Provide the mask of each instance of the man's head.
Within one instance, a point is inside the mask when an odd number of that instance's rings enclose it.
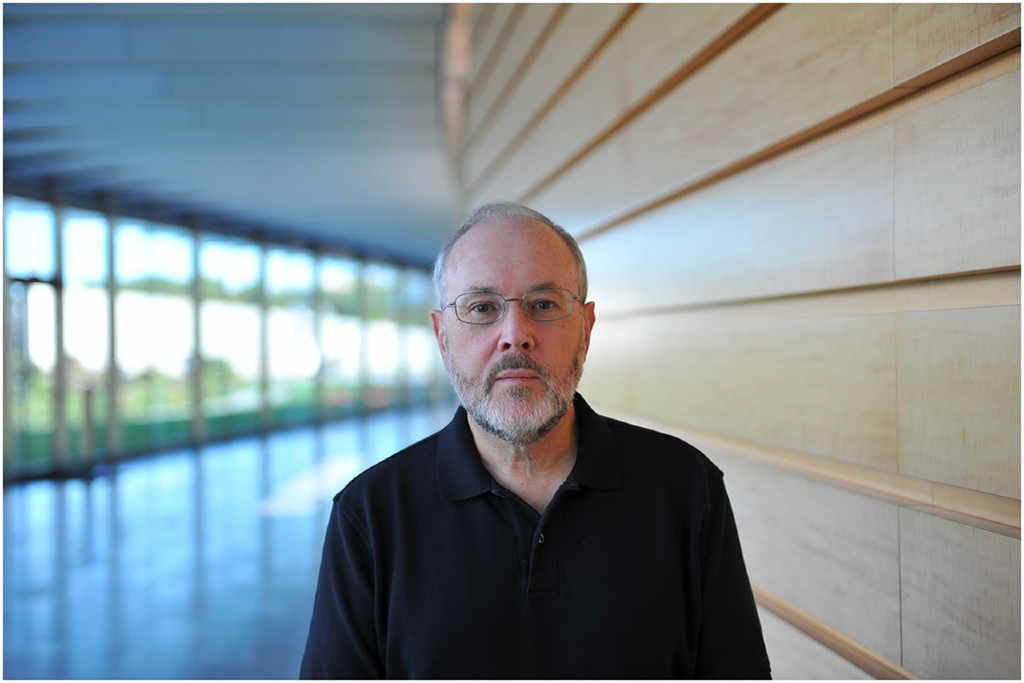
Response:
[[[434,282],[440,309],[432,313],[435,334],[449,377],[464,407],[479,427],[509,443],[522,446],[535,442],[553,428],[569,409],[582,372],[594,319],[594,303],[586,303],[586,273],[582,255],[572,236],[536,211],[512,203],[495,203],[478,208],[443,247],[435,263]],[[460,295],[472,292],[498,294],[509,302],[499,321],[477,325],[460,319],[475,320],[466,309],[449,305]],[[565,301],[565,317],[548,321],[553,305]],[[501,310],[472,300],[476,312]],[[529,295],[529,310],[525,312],[520,299]],[[559,293],[540,290],[567,290],[568,299]]]

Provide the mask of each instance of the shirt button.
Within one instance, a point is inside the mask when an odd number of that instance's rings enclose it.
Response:
[[[538,544],[543,544],[546,540],[544,535],[542,532],[538,537]]]

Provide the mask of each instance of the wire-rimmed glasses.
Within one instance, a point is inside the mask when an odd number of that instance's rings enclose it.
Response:
[[[497,292],[487,291],[464,292],[443,308],[454,307],[457,318],[462,322],[475,325],[486,325],[495,323],[501,320],[507,311],[509,302],[518,301],[524,314],[530,319],[539,322],[551,322],[566,318],[573,313],[573,300],[584,301],[567,290],[558,288],[536,289],[519,298],[506,298]]]

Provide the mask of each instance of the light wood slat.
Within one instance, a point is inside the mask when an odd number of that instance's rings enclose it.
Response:
[[[621,91],[626,65],[634,60],[645,61],[663,45],[662,41],[643,42],[641,33],[637,44],[645,49],[631,55],[623,51],[623,35],[631,30],[636,17],[642,12],[664,13],[666,5],[643,5],[634,15],[616,38],[603,50],[533,133],[513,151],[513,156],[483,183],[469,187],[467,194],[471,204],[492,196],[518,197],[527,192],[547,173],[589,144],[593,144],[593,138],[618,125],[628,108],[640,106],[639,102],[629,102]],[[691,18],[689,22],[675,23],[676,30],[684,30],[675,43],[676,62],[660,61],[664,72],[651,75],[667,80],[673,85],[686,75],[686,64],[699,56],[711,45],[717,52],[725,48],[715,37],[742,19],[744,7],[694,4],[684,6]],[[659,95],[665,89],[659,84],[655,92],[643,93],[643,99]],[[742,33],[736,33],[731,40],[737,40]],[[662,30],[673,28],[666,22]]]
[[[467,115],[469,138],[475,137],[495,109],[501,107],[522,76],[520,67],[535,56],[536,43],[544,38],[545,27],[552,17],[564,10],[559,4],[530,4],[525,6],[520,18],[513,23],[510,19],[509,35],[505,43],[505,47],[494,63],[491,73],[480,88],[471,90],[467,105]]]
[[[551,107],[553,102],[567,91],[577,70],[586,63],[593,50],[603,44],[609,31],[618,25],[625,12],[634,12],[634,7],[612,3],[606,4],[569,5],[566,14],[556,27],[552,36],[539,51],[529,70],[523,77],[515,94],[497,114],[493,122],[476,137],[468,142],[464,154],[464,175],[467,185],[472,186],[479,182],[487,170],[500,163],[509,150],[525,137]]]
[[[655,316],[630,322],[639,358],[650,359],[635,365],[635,411],[652,419],[682,423],[686,425],[893,472],[897,471],[897,441],[895,323],[891,316],[874,316],[699,322],[674,316]]]
[[[582,392],[590,396],[599,412],[608,416],[676,436],[705,451],[750,459],[890,502],[1006,536],[1020,539],[1020,500],[950,486],[764,444],[753,441],[650,419],[633,412],[625,412],[609,408],[602,396],[583,387]]]
[[[896,159],[896,277],[915,277],[1020,263],[1020,132],[1020,73],[1018,69],[906,116],[895,124]]]
[[[872,679],[873,677],[815,639],[763,607],[758,607],[758,614],[771,666],[773,679],[778,680],[802,679],[807,680],[849,680]]]
[[[925,678],[943,678],[1020,679],[1020,572],[1020,541],[910,510],[900,510],[903,657],[904,665]]]
[[[649,212],[671,204],[689,195],[694,194],[783,154],[789,153],[803,146],[812,147],[822,142],[823,136],[831,144],[903,117],[950,96],[1020,68],[1020,45],[987,61],[976,65],[939,84],[927,89],[897,88],[823,123],[708,174],[693,182],[645,202],[583,232],[576,231],[577,239],[581,241],[628,223]]]
[[[893,67],[894,80],[897,84],[910,83],[921,85],[920,80],[915,79],[956,58],[1008,34],[1020,28],[1020,6],[1015,4],[914,4],[899,3],[893,5],[893,40],[894,44]]]
[[[899,471],[905,474],[1013,498],[1020,498],[1020,306],[997,307],[899,314],[897,321],[897,359],[899,414]]]
[[[778,11],[630,123],[623,130],[556,179],[528,192],[525,197],[542,212],[558,216],[578,230],[586,230],[648,199],[698,179],[702,175],[729,164],[891,91],[890,7],[882,5],[789,5]]]
[[[899,572],[898,505],[801,477],[745,459],[708,449],[704,453],[723,470],[751,582],[776,595],[889,660],[899,661]]]
[[[586,241],[582,245],[596,299],[606,311],[634,308],[637,300],[646,308],[863,285],[893,280],[893,221],[892,128],[889,124],[829,146],[795,151]]]
[[[470,90],[478,89],[484,86],[489,73],[501,51],[504,36],[508,35],[507,30],[510,20],[516,11],[517,7],[522,11],[522,6],[514,4],[501,4],[496,6],[477,42],[477,35],[472,35],[472,41]]]
[[[592,298],[598,305],[603,327],[609,322],[626,321],[638,317],[686,312],[711,318],[745,318],[851,315],[862,315],[910,311],[1014,305],[1021,304],[1021,288],[1020,267],[995,272],[908,281],[845,289],[817,291],[793,295],[755,297],[738,300],[706,301],[693,304],[648,309],[639,303],[628,309],[607,311],[601,287],[591,289],[599,295]]]
[[[774,615],[834,653],[844,665],[833,665],[840,675],[804,675],[786,676],[785,670],[776,675],[773,664],[773,677],[777,679],[793,678],[814,679],[827,679],[834,678],[851,679],[872,678],[886,680],[917,680],[917,676],[895,663],[875,653],[802,610],[781,599],[755,584],[752,588],[761,613]],[[822,660],[821,654],[812,654],[808,652],[800,663],[801,667],[814,663],[812,656]],[[810,673],[816,673],[821,669],[813,669]]]
[[[471,31],[470,40],[471,49],[468,79],[470,84],[474,80],[490,46],[497,34],[496,29],[492,28],[496,22],[495,15],[501,7],[503,12],[507,12],[508,5],[485,4],[480,11]],[[504,21],[503,17],[499,17],[500,21]]]

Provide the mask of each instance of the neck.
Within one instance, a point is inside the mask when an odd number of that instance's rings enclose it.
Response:
[[[525,446],[512,445],[485,431],[470,417],[468,423],[476,445],[485,467],[498,483],[520,496],[523,500],[542,512],[557,489],[568,475],[575,463],[578,440],[578,433],[574,406],[570,406],[569,410],[548,434],[532,444]]]

